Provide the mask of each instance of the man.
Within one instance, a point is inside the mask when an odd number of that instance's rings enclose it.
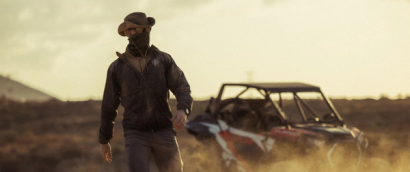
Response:
[[[103,157],[109,164],[112,160],[111,150],[109,142],[113,137],[113,128],[115,119],[117,115],[117,109],[120,103],[124,108],[124,117],[122,122],[124,131],[126,157],[129,170],[133,172],[149,172],[149,159],[152,154],[160,172],[182,172],[182,163],[174,129],[180,129],[185,125],[186,119],[191,110],[193,101],[191,95],[190,87],[182,71],[176,64],[172,57],[168,54],[149,44],[151,28],[155,23],[155,19],[140,12],[136,12],[130,14],[125,17],[124,22],[119,25],[118,32],[121,36],[127,36],[129,42],[123,55],[117,52],[118,58],[109,66],[102,104],[101,123],[99,134],[99,141],[101,145]],[[169,95],[169,90],[174,94],[178,102],[177,107],[177,112],[172,114],[168,103]]]

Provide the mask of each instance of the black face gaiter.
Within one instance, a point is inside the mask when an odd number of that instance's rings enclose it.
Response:
[[[145,57],[147,53],[149,46],[150,37],[149,39],[149,33],[144,30],[143,31],[143,32],[139,34],[137,33],[128,38],[129,42],[129,45],[128,43],[127,48],[132,55],[136,57]]]

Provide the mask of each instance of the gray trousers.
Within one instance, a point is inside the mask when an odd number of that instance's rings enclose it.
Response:
[[[159,172],[182,172],[183,164],[181,158],[179,149],[176,138],[175,133],[172,129],[166,129],[158,131],[150,132],[144,132],[133,130],[128,130],[124,132],[125,142],[125,147],[127,163],[130,172],[150,172],[149,167],[151,156],[152,155],[155,162],[158,168]]]

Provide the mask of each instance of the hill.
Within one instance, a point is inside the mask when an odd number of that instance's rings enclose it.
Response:
[[[4,99],[7,99],[11,100],[24,102],[27,101],[31,101],[42,102],[50,100],[55,98],[45,93],[35,89],[27,86],[19,82],[13,80],[7,77],[1,76],[0,74],[0,97]]]

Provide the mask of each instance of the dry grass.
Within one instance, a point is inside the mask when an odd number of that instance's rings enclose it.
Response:
[[[127,171],[125,160],[121,123],[122,118],[120,114],[116,120],[115,137],[111,142],[113,153],[113,163],[109,164],[104,163],[101,157],[99,145],[97,141],[100,116],[99,117],[100,101],[70,102],[53,101],[45,103],[22,103],[0,100],[0,172],[28,172],[32,171],[85,172],[94,171],[109,172],[113,171],[118,172]],[[394,100],[342,100],[333,100],[336,107],[345,119],[348,126],[355,126],[365,132],[369,140],[369,147],[366,155],[368,168],[359,169],[359,171],[380,171],[385,169],[384,164],[390,165],[388,171],[394,171],[401,172],[410,171],[410,166],[408,162],[410,158],[410,108],[410,99]],[[205,148],[184,130],[180,130],[177,135],[183,158],[185,171],[190,172],[201,171],[210,171],[208,167],[217,167],[219,162],[216,158],[208,156],[202,152],[212,152],[210,148]],[[285,161],[280,163],[267,164],[260,166],[258,171],[269,171],[281,169],[291,171],[305,171],[314,167],[309,167],[309,163],[296,163],[292,161]],[[202,102],[195,102],[192,118],[204,109],[206,101]],[[171,101],[171,106],[175,108],[175,101]],[[326,171],[332,171],[332,169],[320,169]],[[350,169],[353,171],[358,169]]]

